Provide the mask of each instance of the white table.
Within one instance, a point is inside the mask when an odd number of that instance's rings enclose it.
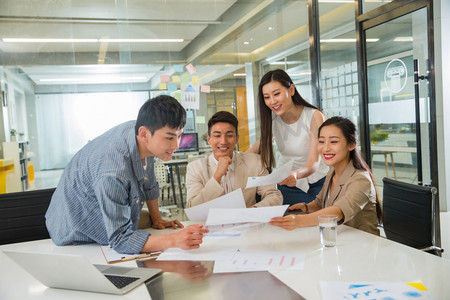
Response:
[[[224,240],[224,243],[239,243],[241,249],[246,250],[289,251],[303,252],[307,255],[303,271],[277,271],[272,274],[307,299],[321,299],[319,281],[383,281],[422,282],[436,299],[450,299],[450,261],[346,226],[339,226],[337,247],[323,249],[320,245],[318,227],[302,228],[288,231],[265,224],[252,227],[240,240]],[[4,254],[0,252],[0,298],[5,300],[14,299],[82,299],[109,299],[115,296],[46,288],[16,265]],[[49,240],[38,241],[0,246],[0,249],[16,249],[36,251],[74,253],[86,255],[92,263],[106,264],[98,245],[90,245],[57,247]],[[211,282],[206,281],[202,284],[188,282],[184,284],[184,288],[172,293],[170,299],[211,299],[211,292],[201,289],[211,289]],[[146,286],[142,285],[124,296],[120,299],[151,299]],[[135,266],[134,261],[121,264]],[[155,234],[161,234],[172,229],[168,229]],[[243,286],[249,284],[242,281]]]

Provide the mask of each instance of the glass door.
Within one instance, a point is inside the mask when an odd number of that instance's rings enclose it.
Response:
[[[417,184],[431,184],[430,139],[430,102],[428,86],[428,56],[427,7],[421,9],[384,22],[378,25],[365,30],[366,44],[366,49],[368,116],[370,139],[371,167],[378,183],[382,184],[382,177],[389,177],[400,181]]]

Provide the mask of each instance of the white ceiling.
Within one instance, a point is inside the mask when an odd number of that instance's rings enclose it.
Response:
[[[182,43],[134,43],[130,45],[130,51],[168,51],[179,52],[210,24],[216,24],[220,16],[237,1],[233,0],[215,1],[214,5],[210,5],[211,1],[204,0],[188,1],[171,0],[159,1],[137,0],[130,1],[122,0],[115,1],[107,0],[71,0],[53,1],[31,0],[16,0],[12,1],[0,1],[0,11],[1,19],[0,38],[108,38],[135,38],[144,39],[167,38],[181,38],[186,40]],[[99,51],[100,43],[71,44],[35,43],[8,43],[0,42],[0,49],[4,52],[40,53],[51,52],[92,52]],[[108,44],[108,51],[119,51],[121,44]]]
[[[91,77],[110,75],[132,78],[145,78],[152,88],[158,84],[160,74],[173,74],[172,65],[194,63],[202,84],[207,84],[224,76],[231,78],[234,71],[242,68],[245,62],[252,62],[276,55],[282,57],[308,49],[307,0],[165,0],[10,0],[0,2],[0,64],[15,70],[14,72],[30,79],[37,85],[52,85],[59,84],[45,79],[58,78],[75,79],[59,82],[64,85],[89,83]],[[354,28],[354,4],[330,3],[321,5],[321,27],[327,29],[320,33],[332,32],[336,36]],[[6,43],[2,38],[17,38],[132,39],[179,38],[185,40],[180,43],[99,43]],[[306,56],[299,65],[310,64]],[[343,22],[351,25],[342,26]]]

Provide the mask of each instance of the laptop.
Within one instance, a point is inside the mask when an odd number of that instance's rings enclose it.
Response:
[[[94,265],[85,257],[81,255],[64,254],[56,253],[40,253],[3,250],[5,254],[43,284],[52,288],[56,288],[103,293],[114,294],[124,294],[156,275],[162,271],[160,269],[136,268],[119,267],[106,265]]]

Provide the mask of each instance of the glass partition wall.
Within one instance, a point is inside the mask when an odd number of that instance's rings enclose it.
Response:
[[[281,68],[288,72],[305,98],[309,100],[311,93],[308,41],[308,12],[307,1],[239,1],[234,0],[206,1],[201,0],[189,1],[172,0],[166,1],[106,1],[68,0],[47,2],[18,0],[0,2],[0,85],[2,104],[0,128],[0,138],[3,142],[1,156],[9,160],[11,147],[21,152],[13,172],[7,176],[6,193],[55,186],[62,171],[73,155],[85,144],[113,126],[136,117],[138,109],[145,100],[160,94],[169,94],[180,100],[188,110],[188,121],[185,132],[198,132],[200,149],[209,150],[204,138],[209,117],[219,110],[226,110],[238,115],[240,122],[240,141],[239,150],[244,151],[257,139],[259,127],[256,104],[257,85],[261,76],[270,69]],[[21,184],[11,184],[12,180]]]
[[[256,96],[259,80],[265,72],[278,68],[286,70],[305,99],[320,106],[327,117],[342,115],[360,125],[360,97],[358,85],[354,2],[315,0],[246,1],[238,0],[206,1],[202,0],[186,1],[175,0],[157,1],[110,1],[64,0],[47,2],[18,0],[0,2],[0,91],[2,107],[0,115],[0,138],[3,143],[0,155],[6,160],[19,149],[22,153],[14,159],[15,170],[7,174],[6,193],[55,186],[62,171],[73,155],[85,144],[113,126],[136,117],[138,109],[145,100],[160,94],[169,94],[180,100],[188,110],[188,122],[184,131],[198,133],[199,151],[209,151],[205,138],[208,120],[217,110],[226,110],[235,114],[240,122],[239,132],[240,136],[239,151],[245,151],[259,136],[259,122]],[[310,53],[310,24],[308,3],[316,4],[318,15],[320,55]],[[312,70],[312,58],[320,62],[320,99],[315,99],[317,85],[311,79],[317,70]],[[365,8],[372,9],[391,1],[366,1]],[[375,35],[367,39],[368,46],[376,48],[380,38]],[[383,157],[374,157],[375,166],[383,170]],[[369,69],[375,72],[378,64],[375,59]],[[414,157],[404,158],[414,165]]]

